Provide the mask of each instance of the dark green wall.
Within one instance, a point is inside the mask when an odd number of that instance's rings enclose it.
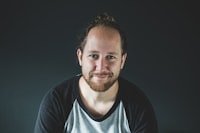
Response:
[[[178,1],[155,2],[145,1],[120,2],[116,1],[109,2],[77,1],[72,2],[62,1],[21,1],[8,1],[0,4],[0,12],[1,16],[0,21],[0,105],[0,132],[5,133],[10,133],[14,132],[21,133],[28,133],[33,132],[35,122],[40,102],[45,92],[59,82],[80,72],[79,67],[76,61],[75,48],[78,43],[78,35],[87,24],[90,19],[97,14],[105,11],[116,17],[126,33],[129,45],[127,62],[123,71],[122,75],[138,85],[147,95],[154,106],[158,121],[160,133],[185,133],[200,132],[197,123],[200,123],[200,118],[198,113],[200,112],[199,83],[199,57],[199,16],[197,3]]]

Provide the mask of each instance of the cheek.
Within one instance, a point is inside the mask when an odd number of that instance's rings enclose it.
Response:
[[[121,64],[118,62],[113,62],[108,65],[109,69],[116,71],[117,70],[121,68]]]
[[[112,63],[108,66],[117,68],[121,66],[122,65],[118,62],[114,62],[116,63]]]
[[[92,69],[94,69],[95,65],[93,62],[87,60],[83,60],[82,65],[83,68],[88,71]]]

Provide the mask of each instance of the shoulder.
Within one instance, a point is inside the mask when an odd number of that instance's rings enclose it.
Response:
[[[141,113],[144,112],[153,112],[153,107],[151,103],[151,102],[148,97],[138,86],[131,82],[121,77],[120,76],[119,83],[120,86],[119,91],[119,96],[122,101],[124,106],[126,110],[127,112],[127,110],[131,111],[131,113],[135,112],[137,116],[139,111]]]
[[[79,76],[75,76],[73,77],[72,77],[68,79],[66,79],[62,81],[57,84],[46,93],[45,97],[48,98],[52,98],[56,99],[55,98],[60,100],[65,101],[70,98],[73,98],[73,95],[76,95],[76,91],[78,86],[78,82],[80,77]]]
[[[57,131],[58,132],[62,132],[65,121],[72,107],[73,101],[74,96],[75,98],[75,94],[76,86],[78,86],[78,81],[79,77],[76,76],[76,77],[71,78],[63,81],[58,84],[54,87],[49,90],[45,95],[42,100],[38,114],[38,116],[35,128],[35,132],[43,132],[41,131],[49,132],[53,132]]]
[[[57,110],[62,112],[63,111],[67,110],[73,104],[74,100],[77,96],[77,88],[78,84],[79,76],[75,76],[69,79],[64,80],[56,85],[47,92],[43,98],[42,103],[41,101],[42,108],[46,109],[47,108],[53,108]]]
[[[142,129],[143,130],[149,132],[153,132],[157,133],[157,122],[153,107],[150,101],[143,91],[134,84],[125,79],[121,78],[119,80],[120,87],[119,94],[123,103],[129,123],[129,124],[131,131],[137,131]]]
[[[123,101],[124,100],[125,102],[129,102],[130,101],[132,103],[139,103],[141,104],[146,102],[149,101],[145,93],[135,84],[122,77],[119,78],[119,83],[120,95]]]

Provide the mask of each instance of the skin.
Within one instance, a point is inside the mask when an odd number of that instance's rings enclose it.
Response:
[[[82,76],[79,81],[79,85],[81,97],[85,105],[92,114],[97,115],[105,115],[113,105],[118,91],[118,79],[120,72],[124,65],[126,58],[126,54],[122,55],[121,43],[121,39],[118,31],[112,28],[101,26],[93,27],[88,34],[85,47],[82,52],[79,48],[77,51],[77,55],[80,65],[82,69]]]

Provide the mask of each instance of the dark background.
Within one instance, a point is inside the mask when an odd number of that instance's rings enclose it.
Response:
[[[116,18],[126,33],[129,45],[127,62],[123,71],[122,75],[139,86],[147,95],[153,104],[158,119],[159,129],[161,133],[195,133],[200,132],[199,126],[200,120],[199,114],[200,110],[199,81],[199,52],[198,45],[200,44],[199,37],[199,19],[198,4],[191,1],[166,1],[162,2],[142,1],[88,1],[69,1],[65,0],[57,1],[20,0],[12,1],[0,2],[0,35],[0,118],[0,133],[28,133],[33,132],[35,122],[40,102],[46,91],[61,81],[75,75],[80,72],[79,67],[76,61],[75,47],[79,43],[78,39],[79,35],[83,29],[94,16],[103,12],[107,12]]]

